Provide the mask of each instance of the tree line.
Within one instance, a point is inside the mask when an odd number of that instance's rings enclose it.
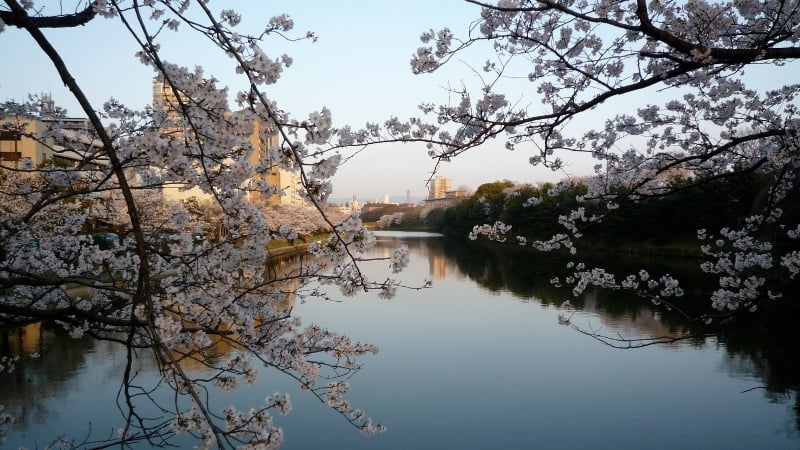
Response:
[[[530,240],[546,238],[565,231],[558,219],[581,207],[585,208],[587,216],[602,216],[602,220],[587,224],[582,230],[584,245],[595,248],[618,249],[622,246],[632,251],[678,251],[684,254],[700,255],[696,234],[698,229],[718,230],[727,227],[741,227],[745,218],[764,207],[769,200],[769,189],[775,178],[771,174],[752,173],[735,179],[712,179],[701,182],[681,176],[674,177],[667,182],[673,192],[669,195],[638,198],[627,196],[622,186],[611,188],[617,195],[618,208],[609,211],[606,199],[587,199],[588,184],[583,180],[563,184],[559,189],[556,183],[518,184],[508,180],[490,182],[480,185],[474,194],[455,206],[436,210],[428,214],[425,221],[429,229],[449,236],[466,238],[475,225],[501,222],[511,226],[511,232]],[[797,193],[781,201],[786,217],[798,217]],[[783,245],[792,245],[786,239],[779,239],[779,229],[765,228],[762,233],[776,236]]]

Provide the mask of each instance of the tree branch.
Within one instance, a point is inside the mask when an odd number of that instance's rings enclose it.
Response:
[[[29,20],[31,25],[37,28],[70,28],[85,25],[94,18],[97,14],[92,3],[83,10],[77,13],[64,15],[52,16],[32,17],[20,14],[17,10],[7,11],[0,11],[0,20],[8,25],[24,28],[26,27],[26,20]]]
[[[136,241],[136,253],[140,258],[140,269],[134,303],[141,302],[149,298],[150,291],[148,283],[150,275],[144,236],[138,211],[127,179],[120,160],[110,136],[106,131],[98,115],[81,89],[67,68],[65,63],[59,54],[43,34],[40,29],[33,25],[30,18],[22,7],[14,0],[4,0],[14,14],[21,19],[21,23],[44,52],[50,59],[65,85],[70,89],[88,117],[92,126],[97,132],[103,148],[110,160],[113,172],[118,181],[127,207]]]

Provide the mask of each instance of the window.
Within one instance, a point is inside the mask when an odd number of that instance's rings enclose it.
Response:
[[[0,130],[0,141],[12,141],[16,140],[17,141],[21,140],[21,133],[17,130]]]
[[[0,160],[5,161],[19,161],[21,158],[21,153],[19,152],[0,152]]]

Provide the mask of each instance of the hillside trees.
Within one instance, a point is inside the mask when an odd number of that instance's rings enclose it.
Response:
[[[498,181],[480,185],[473,195],[456,205],[445,209],[435,220],[431,220],[431,225],[448,235],[468,236],[474,229],[476,224],[493,224],[497,222],[512,226],[516,235],[526,239],[545,239],[560,231],[558,217],[568,213],[580,203],[575,199],[586,194],[586,186],[580,182],[572,183],[569,187],[558,189],[557,195],[553,183],[543,183],[537,186],[528,184],[516,185],[509,181]]]
[[[261,367],[276,368],[343,416],[344,420],[368,435],[383,429],[344,398],[348,386],[343,379],[359,368],[358,356],[376,352],[376,347],[315,326],[304,327],[292,313],[291,302],[330,294],[328,284],[346,296],[374,288],[389,297],[396,287],[392,278],[375,281],[365,279],[357,264],[374,240],[356,215],[335,221],[325,217],[329,238],[310,245],[309,252],[316,256],[285,276],[268,270],[268,245],[276,229],[257,207],[247,201],[252,191],[267,199],[277,190],[263,180],[274,165],[300,173],[302,196],[322,214],[322,204],[331,190],[329,181],[341,159],[330,149],[353,142],[353,136],[334,132],[330,110],[323,108],[296,120],[270,99],[269,92],[291,62],[290,56],[268,54],[262,45],[273,39],[290,39],[294,22],[284,14],[267,19],[260,30],[240,30],[241,15],[202,1],[79,1],[61,7],[78,13],[49,17],[31,1],[3,0],[0,42],[7,33],[24,31],[47,56],[91,124],[77,136],[63,133],[64,110],[45,109],[40,99],[0,105],[0,128],[39,142],[56,153],[78,155],[75,165],[18,166],[3,163],[0,179],[0,326],[37,321],[55,322],[75,336],[86,335],[124,345],[129,355],[127,370],[120,374],[119,404],[122,412],[117,433],[73,439],[66,436],[53,443],[61,448],[120,446],[163,447],[173,445],[176,435],[193,436],[203,448],[275,448],[284,438],[272,415],[290,410],[290,400],[283,394],[271,395],[249,409],[210,409],[207,390],[230,390],[255,379]],[[93,80],[76,79],[41,28],[82,26],[83,30],[102,20],[114,21],[139,47],[135,57],[175,94],[167,103],[137,111],[110,98],[104,105],[90,104],[85,91]],[[181,45],[204,45],[231,60],[239,81],[230,87],[236,103],[229,105],[229,91],[199,66],[191,68],[165,60],[166,34],[182,33]],[[213,201],[217,225],[233,232],[216,240],[193,241],[188,233],[170,236],[168,231],[204,227],[196,204],[174,202],[167,211],[149,211],[147,201],[166,187],[197,188]],[[129,227],[130,238],[105,248],[97,245],[90,233],[90,221],[106,220]],[[155,386],[140,384],[132,365],[137,357],[155,359],[161,375],[157,385],[174,390],[172,396],[147,395]],[[46,117],[49,125],[44,133],[34,133],[15,124]],[[392,253],[387,265],[396,273],[407,263],[407,248]],[[223,358],[207,359],[218,341],[237,350]],[[8,422],[7,408],[0,406],[0,438]],[[256,128],[262,131],[256,142],[275,143],[256,149],[250,138]],[[103,61],[89,52],[85,64],[97,63],[101,74]],[[189,361],[207,366],[205,372],[187,369]],[[278,232],[284,237],[295,232],[284,224]],[[44,70],[20,65],[14,70]]]
[[[800,265],[798,216],[784,214],[793,205],[798,186],[798,126],[800,118],[797,102],[800,85],[794,83],[800,49],[800,3],[779,1],[699,1],[684,2],[632,0],[502,0],[494,4],[468,0],[480,7],[480,16],[463,36],[449,29],[433,30],[422,34],[423,45],[411,59],[412,71],[423,75],[455,61],[471,61],[479,80],[474,88],[465,82],[450,91],[451,104],[422,103],[423,117],[408,122],[406,138],[428,142],[431,156],[443,162],[495,138],[503,138],[508,149],[533,152],[529,162],[562,171],[581,158],[594,158],[595,176],[586,181],[589,190],[577,200],[603,205],[595,214],[582,205],[558,219],[563,230],[550,238],[526,242],[542,250],[566,248],[575,255],[583,232],[624,208],[636,208],[643,199],[669,196],[722,179],[732,180],[756,173],[770,182],[758,207],[728,224],[710,223],[692,231],[689,238],[698,238],[705,260],[699,269],[718,278],[718,287],[708,298],[716,312],[701,319],[711,324],[778,298],[794,297]],[[577,295],[589,286],[633,290],[660,302],[683,294],[677,279],[645,270],[631,274],[612,274],[599,267],[586,267],[575,257],[573,275],[557,281],[572,284]],[[500,237],[510,231],[501,223],[477,226],[474,233]],[[685,179],[680,185],[668,182],[676,175]]]

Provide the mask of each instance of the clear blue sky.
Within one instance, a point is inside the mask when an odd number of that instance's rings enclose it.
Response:
[[[322,0],[290,1],[241,0],[230,4],[244,15],[241,31],[262,29],[270,17],[287,12],[295,21],[295,31],[298,36],[311,29],[320,37],[317,43],[306,41],[291,43],[272,40],[264,44],[268,54],[276,56],[285,52],[294,58],[294,64],[268,92],[283,109],[300,118],[325,106],[332,110],[335,126],[348,125],[358,129],[367,121],[381,123],[391,115],[403,118],[418,114],[417,105],[422,101],[446,101],[445,85],[476,77],[463,62],[453,61],[446,72],[416,77],[411,73],[409,61],[418,46],[420,33],[431,28],[449,27],[458,35],[466,35],[470,23],[479,16],[479,8],[460,0],[414,0],[392,1],[357,0],[337,1]],[[48,30],[46,34],[54,42],[79,82],[96,106],[112,97],[138,110],[150,101],[152,72],[134,59],[135,45],[117,21],[97,18],[86,26],[67,30]],[[368,149],[346,165],[334,179],[334,199],[347,199],[355,193],[362,202],[389,194],[394,201],[403,201],[408,189],[415,198],[426,194],[425,182],[434,166],[422,145],[387,145]],[[25,32],[8,26],[0,36],[3,47],[5,66],[0,77],[0,99],[23,99],[28,93],[47,92],[74,117],[83,115],[53,71],[52,67]],[[562,175],[528,165],[529,152],[522,149],[512,152],[505,150],[501,140],[458,157],[440,168],[439,174],[452,178],[454,186],[465,185],[474,190],[481,183],[505,178],[520,182],[533,182],[557,179]],[[200,65],[234,92],[239,88],[230,60],[186,28],[165,42],[163,50],[169,60],[190,67]],[[45,14],[59,14],[58,2],[41,2],[46,5]],[[575,174],[587,173],[587,167],[574,166]]]

